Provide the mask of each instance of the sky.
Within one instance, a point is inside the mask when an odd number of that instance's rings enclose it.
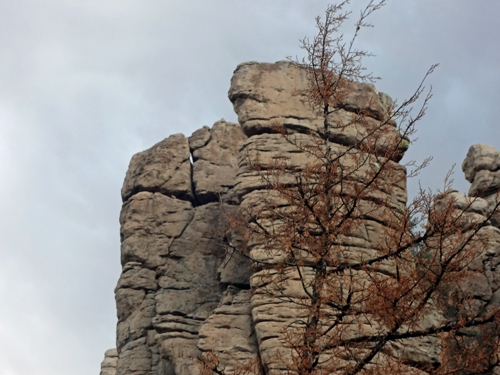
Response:
[[[245,61],[273,62],[300,55],[299,39],[314,35],[314,17],[323,13],[328,1],[316,0],[2,0],[0,10],[0,375],[97,375],[105,350],[115,346],[116,313],[113,290],[120,274],[119,233],[120,190],[131,156],[176,133],[190,134],[219,120],[238,121],[226,96],[234,67]],[[419,186],[440,189],[445,175],[455,162],[455,187],[463,193],[469,188],[460,166],[471,144],[484,143],[500,148],[500,125],[497,112],[500,100],[499,0],[392,0],[370,18],[375,27],[361,30],[358,46],[378,55],[364,62],[368,69],[383,78],[376,87],[400,102],[412,94],[429,67],[436,62],[441,65],[429,79],[434,95],[425,117],[418,126],[418,142],[412,145],[403,161],[433,156],[432,165],[408,183],[411,195]],[[348,35],[364,0],[353,0],[353,17],[343,30]]]

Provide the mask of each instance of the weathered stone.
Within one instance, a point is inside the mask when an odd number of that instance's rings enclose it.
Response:
[[[110,349],[105,352],[105,357],[101,364],[101,370],[100,375],[115,375],[116,373],[116,369],[118,358],[118,353],[116,349]]]
[[[347,87],[348,94],[343,103],[347,110],[357,113],[363,111],[377,120],[385,120],[389,118],[392,108],[392,99],[385,93],[378,92],[373,84],[367,83],[362,83],[350,82],[348,89]]]
[[[130,289],[121,289],[117,290],[115,296],[118,313],[118,319],[123,320],[127,318],[132,312],[138,308],[144,299],[146,294],[144,290],[140,290]]]
[[[251,261],[247,257],[243,256],[240,252],[236,251],[229,251],[226,255],[223,262],[221,264],[218,269],[219,277],[221,283],[226,284],[244,286],[249,286],[250,282],[250,278],[253,271],[252,268]]]
[[[438,210],[445,209],[446,205],[451,203],[453,207],[458,210],[470,213],[474,213],[478,214],[482,216],[487,216],[489,208],[487,201],[481,198],[477,197],[467,197],[461,194],[457,191],[449,191],[443,198],[436,201],[435,206]]]
[[[218,201],[221,195],[228,192],[235,184],[235,178],[238,168],[237,158],[239,149],[246,137],[243,133],[239,124],[226,123],[223,119],[215,124],[210,130],[203,128],[201,132],[195,132],[189,140],[191,149],[193,153],[193,180],[195,192],[198,203],[202,204]]]
[[[444,311],[447,319],[456,319],[466,314],[480,317],[488,314],[499,305],[496,301],[500,277],[498,268],[500,245],[500,231],[489,223],[495,224],[495,220],[486,221],[486,226],[481,227],[476,236],[469,245],[481,249],[480,254],[465,267],[468,272],[467,276],[449,285],[448,289],[445,294],[449,297],[441,302],[446,307]],[[499,187],[490,180],[485,182],[482,176],[494,173],[484,167],[484,163],[493,160],[478,155],[485,154],[485,148],[490,155],[494,153],[484,145],[474,145],[479,147],[472,147],[464,164],[464,172],[469,175],[472,184],[470,192],[471,197],[466,197],[456,192],[447,192],[438,197],[436,204],[437,210],[452,209],[451,214],[455,216],[457,225],[467,234],[471,234],[477,223],[483,223],[491,213],[492,204],[488,201],[489,197],[482,199],[476,197],[496,193]],[[467,354],[472,358],[477,358],[482,362],[485,354],[495,356],[491,351],[494,346],[491,340],[499,334],[498,327],[494,324],[486,324],[481,326],[464,328],[460,330],[459,334],[463,339],[463,344],[470,347]],[[458,359],[455,353],[459,350],[453,337],[445,337],[442,341],[442,358],[452,358],[446,366],[459,366]],[[490,165],[486,168],[494,168]]]
[[[122,312],[117,325],[117,345],[118,351],[127,344],[127,343],[147,336],[148,332],[152,327],[152,320],[156,313],[154,295],[150,293],[145,296],[141,302],[129,310],[125,310],[126,306],[117,303],[117,309]],[[117,296],[125,290],[122,289],[117,292]],[[130,291],[130,289],[124,289],[126,290]]]
[[[252,310],[250,302],[251,294],[250,290],[239,290],[238,288],[230,286],[223,295],[219,305],[201,327],[199,334],[198,348],[202,351],[213,351],[219,354],[220,364],[225,367],[227,371],[234,371],[247,365],[250,361],[254,361],[258,359],[258,347],[252,321]]]
[[[278,119],[282,121],[300,124],[302,120],[306,129],[316,130],[316,126],[311,126],[310,122],[317,117],[309,110],[305,96],[299,93],[294,96],[294,90],[299,87],[306,87],[306,77],[303,70],[293,68],[293,64],[286,62],[281,62],[274,64],[263,64],[252,62],[239,64],[233,75],[229,92],[229,96],[244,132],[249,136],[272,131],[273,120]]]
[[[487,197],[495,194],[500,188],[500,171],[479,170],[475,174],[474,180],[469,190],[469,195],[477,197]]]
[[[141,338],[126,344],[119,353],[119,359],[117,363],[116,375],[145,375],[149,373],[151,369],[152,359],[151,351],[147,343],[146,338]]]
[[[154,271],[144,268],[142,268],[140,263],[134,262],[129,262],[123,267],[122,274],[115,289],[115,292],[122,288],[142,289],[149,290],[156,290],[157,286],[155,278],[156,278],[156,274]]]
[[[229,189],[234,183],[237,166],[237,150],[244,137],[239,125],[226,123],[222,120],[211,129],[207,127],[196,133],[190,138],[194,163],[210,162],[218,172],[215,176],[207,176],[203,168],[193,171],[194,179],[198,184],[201,199],[197,201],[191,191],[191,177],[190,152],[187,139],[180,135],[172,136],[148,150],[133,157],[123,188],[124,203],[120,217],[121,228],[123,273],[115,289],[119,322],[117,326],[117,344],[119,356],[117,362],[117,374],[149,375],[184,374],[197,372],[193,360],[200,351],[196,348],[199,327],[218,305],[227,280],[223,284],[219,280],[220,267],[225,255],[219,240],[220,227],[223,217],[219,204],[209,204],[194,208],[192,203],[207,203],[206,196],[215,197],[221,188]]]
[[[190,202],[168,197],[159,193],[139,192],[124,203],[120,216],[122,246],[122,264],[129,262],[137,262],[149,267],[156,267],[164,264],[163,256],[168,255],[170,247],[175,238],[179,237],[192,219],[194,212]]]
[[[196,344],[198,340],[198,332],[202,322],[210,316],[219,303],[223,290],[223,286],[220,281],[218,270],[224,258],[224,250],[221,245],[218,234],[223,223],[220,205],[216,203],[210,203],[196,208],[195,213],[189,224],[183,231],[181,236],[173,241],[168,252],[162,257],[165,263],[156,270],[159,289],[154,293],[156,314],[152,322],[156,334],[155,338],[161,358],[168,360],[168,364],[179,374],[192,373],[197,369],[193,360],[199,353]]]
[[[428,337],[420,338],[405,339],[397,342],[392,342],[388,345],[388,349],[394,357],[399,358],[404,362],[416,365],[420,368],[431,370],[439,365],[441,361],[440,356],[440,339],[435,336],[426,336]]]
[[[170,196],[191,200],[193,199],[191,176],[190,152],[189,148],[188,141],[182,134],[176,134],[158,143],[148,150],[139,153],[133,156],[128,169],[122,189],[122,199],[125,201],[135,194],[142,191],[157,192]]]
[[[273,124],[280,123],[286,127],[304,132],[311,130],[316,132],[322,128],[322,122],[316,112],[311,109],[307,102],[304,90],[307,86],[307,78],[305,70],[299,68],[296,64],[286,61],[281,61],[273,64],[267,63],[248,62],[238,65],[232,78],[229,96],[244,132],[249,136],[259,134],[273,132]],[[386,119],[391,109],[392,102],[388,96],[377,91],[373,85],[352,83],[348,89],[349,93],[345,99],[344,108],[351,112],[365,111],[368,115],[379,120]]]
[[[466,178],[471,184],[469,191],[469,196],[484,198],[488,204],[488,213],[492,213],[499,204],[497,194],[500,189],[500,152],[493,147],[483,144],[476,144],[470,147],[467,156],[462,165]],[[492,225],[500,228],[500,215],[494,214],[491,218]]]
[[[299,133],[291,135],[286,141],[281,134],[261,134],[250,137],[244,143],[240,151],[239,168],[234,193],[240,198],[255,191],[268,188],[268,183],[263,177],[268,169],[272,170],[274,163],[286,164],[289,169],[293,171],[302,170],[305,165],[317,162],[317,158],[304,150],[308,147],[316,147],[317,138],[313,136]],[[378,191],[374,189],[370,193],[373,198],[379,201],[382,199],[391,201],[394,208],[401,210],[406,203],[407,198],[406,189],[406,168],[392,161],[388,161],[390,168],[397,172],[398,177],[393,177],[393,182],[387,185],[385,191]],[[375,158],[372,162],[358,161],[355,155],[349,159],[345,158],[344,163],[347,170],[351,169],[350,180],[362,181],[365,176],[376,168],[377,162]],[[284,184],[294,184],[296,180],[294,174],[283,173],[279,174],[279,181]],[[348,151],[345,146],[333,143],[329,145],[332,151],[339,154]],[[257,165],[260,171],[254,170]]]
[[[283,330],[305,318],[306,311],[300,307],[307,296],[304,286],[314,275],[314,258],[302,251],[302,267],[270,270],[258,264],[253,269],[249,259],[237,252],[226,251],[225,242],[231,250],[242,246],[236,232],[227,232],[225,214],[259,209],[272,215],[261,224],[265,228],[279,228],[283,223],[272,216],[273,209],[290,210],[290,203],[274,191],[270,191],[262,176],[278,162],[297,172],[316,160],[310,150],[324,151],[328,148],[339,155],[347,151],[343,166],[349,176],[336,193],[342,196],[352,194],[353,186],[377,172],[381,163],[388,162],[392,173],[357,202],[356,210],[359,220],[352,229],[336,238],[343,251],[334,262],[361,261],[381,254],[391,228],[388,213],[403,212],[406,204],[406,169],[396,162],[402,154],[386,155],[386,151],[401,139],[391,119],[392,100],[369,84],[349,83],[341,107],[328,118],[330,125],[325,133],[324,122],[309,106],[304,95],[307,82],[305,72],[292,63],[261,64],[252,62],[239,65],[232,79],[229,94],[240,124],[222,121],[195,131],[188,141],[183,135],[174,135],[132,158],[122,190],[124,203],[120,214],[123,271],[115,290],[118,316],[116,352],[107,353],[101,367],[101,375],[191,375],[200,372],[194,360],[205,351],[219,354],[219,364],[230,372],[250,362],[257,365],[250,373],[281,374],[288,369],[282,360],[290,353],[283,341]],[[496,204],[496,194],[500,189],[500,153],[490,146],[474,145],[462,165],[467,179],[472,182],[470,197],[449,191],[435,201],[438,211],[449,207],[461,214],[459,223],[463,232],[468,234],[474,222],[484,221]],[[478,234],[488,239],[479,256],[468,264],[469,277],[457,285],[456,298],[463,298],[462,309],[484,314],[500,305],[500,229],[487,224]],[[437,335],[392,342],[372,362],[390,362],[404,370],[409,365],[413,374],[422,374],[441,363],[441,338]],[[368,272],[375,270],[382,281],[396,278],[398,270],[390,260],[353,271],[357,282],[353,298],[369,290]],[[343,319],[345,337],[380,333],[386,326],[375,319],[375,315],[359,317],[346,315]],[[245,245],[254,260],[271,263],[285,259],[283,251],[269,246],[264,239],[252,235]],[[439,326],[446,316],[433,312],[414,323],[423,329]],[[353,363],[347,358],[335,357],[331,351],[325,351],[320,360],[344,366]],[[376,144],[368,145],[363,137],[376,127],[382,132]],[[298,183],[292,174],[283,174],[278,181],[292,185]],[[347,295],[349,280],[347,274],[336,290]],[[373,152],[360,160],[361,143]],[[274,126],[283,124],[287,132],[285,139]],[[463,334],[480,337],[484,334],[469,330]],[[446,314],[457,314],[460,310],[453,306]],[[493,217],[491,222],[500,227],[500,218]],[[444,341],[445,354],[453,346]],[[367,115],[362,122],[358,117],[360,113]],[[333,271],[330,262],[326,270]],[[217,203],[221,194],[223,203]]]
[[[496,171],[500,169],[500,152],[495,147],[484,144],[475,144],[470,147],[466,157],[462,164],[462,169],[465,175],[465,177],[470,183],[474,182],[476,173],[483,170],[490,171]]]
[[[186,228],[182,236],[173,242],[168,254],[165,265],[158,270],[158,282],[161,289],[156,293],[157,313],[161,315],[168,314],[180,315],[196,319],[206,319],[218,304],[222,293],[218,278],[218,269],[224,258],[224,250],[221,246],[217,234],[222,225],[219,204],[211,203],[197,208],[194,218]]]
[[[203,126],[202,128],[197,130],[190,136],[188,140],[191,153],[200,148],[205,146],[209,141],[211,136],[211,130],[209,126]]]

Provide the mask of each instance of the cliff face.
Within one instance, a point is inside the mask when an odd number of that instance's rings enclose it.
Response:
[[[210,129],[206,127],[199,130],[188,139],[182,135],[174,135],[133,157],[122,188],[123,206],[120,217],[121,229],[121,257],[123,271],[115,291],[118,315],[117,336],[117,348],[119,355],[117,365],[117,374],[187,374],[192,372],[193,360],[199,353],[200,328],[214,314],[232,277],[227,271],[223,281],[220,268],[224,260],[224,251],[218,242],[221,210],[217,195],[233,188],[238,167],[237,151],[246,138],[238,125],[220,121]]]
[[[198,373],[194,359],[203,351],[218,351],[222,363],[229,369],[239,360],[254,358],[266,374],[278,373],[282,369],[276,355],[282,344],[278,338],[280,328],[301,314],[295,306],[282,300],[272,299],[260,291],[259,272],[252,270],[248,261],[237,254],[225,254],[221,241],[225,211],[258,204],[266,193],[262,179],[248,167],[248,159],[259,155],[260,162],[265,164],[275,157],[284,157],[299,169],[305,165],[307,157],[272,131],[272,124],[278,120],[304,142],[314,142],[314,133],[324,125],[311,110],[300,93],[306,84],[305,73],[290,63],[281,62],[274,64],[245,63],[238,66],[231,81],[229,97],[238,116],[239,125],[222,121],[198,130],[189,139],[179,133],[132,157],[122,190],[123,205],[120,217],[122,274],[115,290],[118,317],[116,351],[107,351],[100,375],[185,375]],[[500,152],[488,146],[476,145],[471,148],[463,166],[467,179],[472,183],[470,195],[480,197],[471,207],[477,215],[486,215],[500,186]],[[477,289],[477,300],[484,305],[500,305],[500,230],[490,225],[492,241],[483,258],[474,265],[475,274],[468,287]],[[384,119],[392,100],[368,84],[352,84],[351,93],[345,98],[344,109],[336,112],[331,122],[348,121],[360,109],[369,114],[368,121],[376,123]],[[354,236],[344,239],[354,258],[374,253],[385,223],[379,217],[365,219]],[[414,363],[432,364],[438,362],[440,349],[437,339],[424,342],[413,340],[392,349],[396,354]],[[375,192],[389,198],[396,210],[406,205],[406,169],[393,162],[399,175],[389,191]],[[340,151],[364,134],[362,126],[329,131],[329,138]],[[301,290],[297,276],[291,271],[286,282],[289,296],[300,296]],[[250,254],[257,259],[269,256],[255,243]],[[468,198],[456,194],[456,205],[465,205]],[[440,318],[429,316],[428,324]],[[223,193],[223,203],[218,202]]]

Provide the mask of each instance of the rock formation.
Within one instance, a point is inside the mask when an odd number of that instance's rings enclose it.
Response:
[[[500,152],[493,147],[483,144],[476,144],[470,147],[462,166],[466,178],[471,184],[467,198],[456,192],[456,204],[460,210],[467,206],[467,211],[486,217],[491,213],[500,190]],[[479,303],[487,308],[500,306],[500,219],[494,215],[491,219],[491,225],[482,229],[488,236],[489,241],[480,258],[475,261],[471,268],[479,273],[473,279],[473,283],[470,287]]]
[[[105,352],[105,357],[101,364],[101,370],[100,375],[115,375],[116,373],[116,369],[118,358],[118,353],[116,349],[110,349]]]
[[[120,217],[122,273],[115,290],[118,320],[116,350],[107,351],[101,367],[101,375],[186,375],[198,373],[195,360],[202,351],[218,351],[222,363],[229,369],[240,359],[255,359],[267,375],[282,371],[275,352],[282,346],[277,336],[281,326],[298,315],[296,309],[285,302],[273,300],[259,292],[258,270],[253,270],[246,259],[236,254],[225,254],[221,241],[221,232],[224,222],[224,211],[231,211],[238,205],[245,206],[258,204],[265,192],[262,180],[248,165],[248,157],[259,155],[262,164],[276,157],[284,157],[299,169],[308,157],[295,149],[273,130],[273,123],[278,120],[307,143],[323,125],[300,93],[306,83],[304,72],[288,61],[269,64],[251,62],[238,65],[231,81],[229,97],[238,116],[239,125],[220,120],[211,128],[204,126],[188,138],[180,134],[173,135],[145,151],[133,156],[122,189],[123,206]],[[500,152],[488,146],[474,145],[462,165],[467,178],[472,184],[469,196],[477,198],[468,210],[479,215],[486,215],[500,187]],[[483,256],[474,266],[478,274],[470,279],[470,288],[475,290],[477,300],[484,306],[500,304],[500,232],[494,225],[484,229],[491,232],[493,240]],[[335,121],[346,121],[361,110],[369,114],[368,121],[379,122],[386,118],[392,100],[369,84],[352,84],[351,94],[346,97],[343,109],[335,113]],[[424,342],[411,340],[393,350],[414,363],[439,363],[439,344],[432,340]],[[366,220],[355,236],[347,239],[353,255],[373,252],[383,224],[375,218]],[[390,197],[396,210],[406,204],[405,169],[393,162],[403,178],[395,181],[391,191],[377,193]],[[363,135],[363,128],[331,130],[328,137],[339,149],[352,144]],[[470,199],[456,193],[455,200],[457,207],[465,206]],[[251,254],[256,258],[266,256],[256,243]],[[289,280],[292,295],[297,281],[291,273]]]

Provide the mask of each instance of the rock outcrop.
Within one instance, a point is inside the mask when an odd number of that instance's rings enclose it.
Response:
[[[500,152],[493,147],[483,144],[476,144],[470,147],[467,156],[462,165],[467,180],[472,183],[467,198],[457,193],[456,201],[460,208],[465,207],[469,211],[484,217],[490,217],[491,225],[482,229],[488,239],[488,243],[481,256],[471,265],[471,269],[480,273],[471,282],[469,288],[484,309],[496,308],[500,307],[500,218],[496,215],[491,215],[500,200]]]
[[[118,316],[117,335],[117,348],[119,355],[116,371],[116,375],[135,374],[193,374],[194,359],[201,353],[197,346],[200,337],[199,332],[204,323],[211,317],[225,295],[233,277],[227,269],[222,282],[220,267],[224,266],[225,254],[219,242],[220,223],[223,218],[218,196],[233,188],[236,179],[238,150],[246,138],[238,124],[227,123],[222,119],[211,128],[205,127],[196,132],[188,139],[180,134],[174,135],[133,157],[122,188],[123,208],[120,216],[121,230],[121,258],[123,270],[115,291]],[[235,285],[241,285],[245,283],[236,275]],[[231,209],[230,204],[226,203],[221,206]]]
[[[265,183],[259,174],[250,168],[246,160],[259,158],[259,164],[265,168],[276,158],[285,158],[291,168],[299,170],[312,160],[309,154],[283,139],[282,134],[277,134],[272,125],[277,121],[294,134],[295,141],[303,145],[313,144],[325,128],[321,118],[310,107],[301,93],[306,86],[306,78],[304,71],[287,62],[272,64],[245,63],[238,66],[231,81],[229,97],[233,104],[243,130],[248,137],[239,152],[246,157],[242,159],[234,189],[243,210],[258,205],[266,199]],[[306,297],[297,271],[290,269],[283,284],[286,290],[285,298],[274,298],[264,291],[262,280],[266,270],[257,270],[252,275],[250,284],[252,292],[251,305],[255,333],[257,337],[261,364],[265,374],[277,374],[286,370],[284,362],[277,359],[287,352],[280,337],[282,329],[297,320],[303,313],[296,303],[286,300]],[[352,84],[352,93],[346,97],[343,108],[333,113],[329,123],[338,125],[327,130],[333,152],[342,152],[366,136],[366,126],[362,124],[342,125],[352,123],[360,111],[367,113],[366,122],[377,125],[386,119],[390,110],[391,100],[387,95],[378,93],[372,84]],[[383,232],[383,219],[375,217],[362,221],[354,234],[346,238],[344,244],[354,256],[373,254]],[[406,170],[395,162],[390,162],[399,175],[394,180],[390,191],[377,191],[378,198],[392,201],[394,209],[401,209],[406,203]],[[255,243],[249,253],[255,259],[270,262],[276,261],[264,248],[263,244]],[[367,213],[373,213],[371,202],[362,201]],[[391,133],[397,134],[394,126]],[[306,273],[312,270],[305,267]]]
[[[284,369],[276,357],[283,344],[278,337],[281,328],[299,316],[298,308],[285,300],[273,299],[261,291],[259,271],[252,269],[249,261],[237,254],[226,254],[221,243],[226,212],[259,204],[266,193],[262,179],[248,164],[248,160],[257,156],[263,165],[280,156],[299,169],[306,164],[309,156],[283,140],[273,126],[278,120],[303,143],[312,142],[323,130],[323,124],[301,94],[306,84],[304,72],[289,62],[266,64],[252,62],[238,65],[232,78],[229,97],[238,116],[238,125],[220,120],[211,128],[204,126],[188,138],[180,134],[173,135],[132,158],[122,189],[123,206],[120,217],[122,273],[115,290],[118,317],[116,351],[107,351],[100,375],[188,375],[197,373],[196,359],[204,350],[220,353],[221,364],[231,371],[242,360],[253,359],[265,374],[278,374]],[[470,195],[480,197],[467,209],[479,215],[487,215],[500,185],[500,153],[487,146],[472,146],[464,165],[464,172],[472,185]],[[354,84],[331,123],[349,123],[361,111],[368,114],[367,123],[378,124],[387,119],[392,101],[371,84]],[[500,304],[500,231],[492,225],[486,228],[495,239],[476,265],[478,276],[470,281],[482,305]],[[353,257],[377,252],[377,244],[386,224],[373,212],[345,242]],[[427,365],[439,362],[439,344],[431,338],[425,342],[414,340],[392,350],[409,362]],[[387,199],[396,211],[406,204],[406,170],[395,161],[390,161],[397,172],[390,190],[374,192],[377,199]],[[332,146],[342,150],[364,138],[363,124],[355,124],[347,128],[339,127],[326,130]],[[290,296],[301,293],[296,274],[290,272],[288,282]],[[270,260],[257,242],[251,250],[252,257]],[[460,207],[469,203],[468,198],[456,195],[456,204]],[[387,135],[398,134],[395,126]]]
[[[116,369],[118,358],[118,353],[116,349],[110,349],[105,352],[105,357],[101,364],[101,368],[100,375],[115,375],[116,373]]]

